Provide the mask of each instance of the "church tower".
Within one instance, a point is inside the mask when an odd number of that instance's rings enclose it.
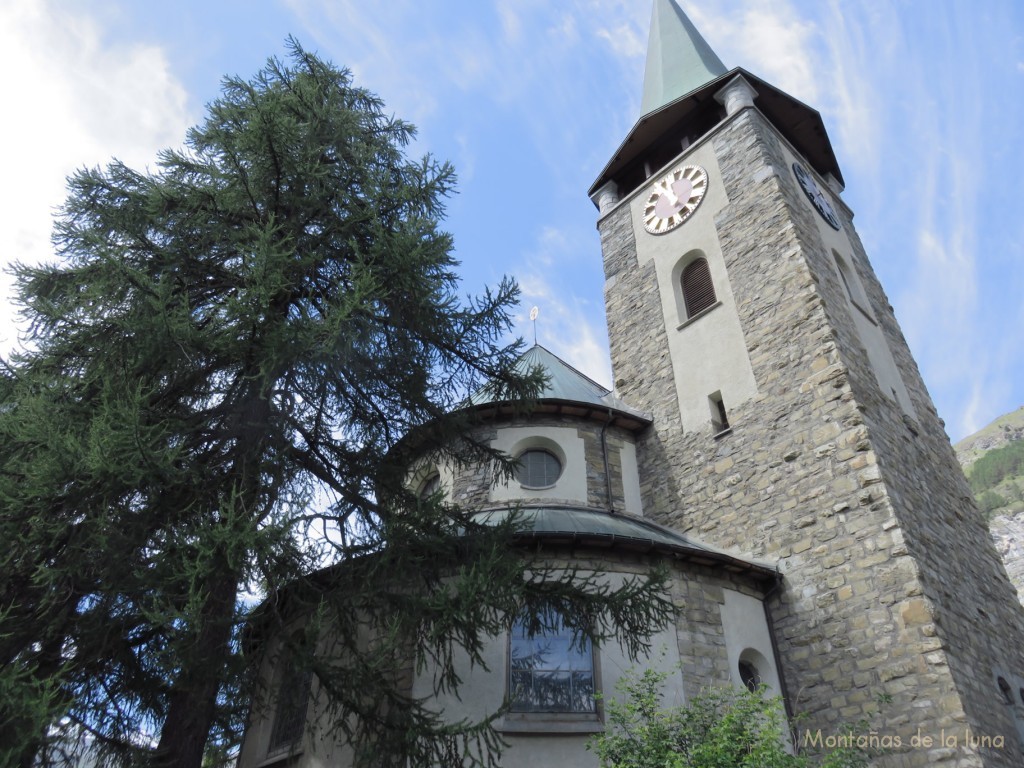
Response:
[[[606,273],[605,293],[616,394],[654,418],[636,446],[644,514],[656,522],[746,556],[779,563],[783,582],[766,603],[790,709],[810,714],[800,733],[828,736],[866,716],[891,749],[879,766],[1018,766],[1024,764],[1024,618],[885,293],[871,267],[842,198],[843,178],[819,113],[741,68],[727,70],[673,0],[655,0],[641,117],[592,187]]]

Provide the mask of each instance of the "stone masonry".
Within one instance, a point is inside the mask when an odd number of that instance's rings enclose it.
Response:
[[[880,387],[850,315],[852,311],[808,203],[789,169],[788,144],[756,109],[748,108],[725,120],[698,144],[712,143],[729,201],[714,219],[757,387],[757,396],[730,409],[731,433],[716,437],[709,430],[682,432],[666,335],[675,331],[663,315],[652,263],[638,267],[637,239],[649,235],[633,231],[628,198],[600,219],[609,332],[617,394],[655,417],[653,426],[639,437],[637,450],[645,514],[660,523],[747,555],[780,562],[784,588],[770,603],[785,686],[793,710],[809,714],[808,728],[834,734],[842,724],[868,718],[877,734],[899,737],[900,745],[878,760],[884,766],[1021,766],[1023,702],[1005,702],[995,679],[1024,679],[1024,617],[886,297],[853,230],[850,211],[835,203],[855,251],[849,254],[913,404],[911,417]]]

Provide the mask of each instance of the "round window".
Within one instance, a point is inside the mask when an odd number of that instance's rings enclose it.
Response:
[[[545,450],[530,449],[519,455],[516,464],[515,477],[522,487],[533,489],[547,488],[553,486],[560,476],[562,469],[560,461],[551,453]]]

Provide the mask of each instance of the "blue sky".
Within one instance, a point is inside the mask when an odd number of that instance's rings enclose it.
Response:
[[[173,2],[7,0],[0,5],[0,63],[7,74],[3,139],[7,182],[0,193],[0,262],[46,260],[52,211],[63,199],[64,179],[75,167],[99,165],[115,156],[139,168],[151,165],[158,149],[180,144],[187,126],[200,121],[224,74],[252,75],[270,55],[284,55],[286,35],[353,71],[357,83],[379,93],[392,111],[421,129],[413,151],[452,160],[460,176],[459,193],[450,203],[447,228],[454,233],[467,293],[511,273],[523,287],[519,333],[532,339],[528,310],[539,305],[538,340],[601,383],[610,383],[596,212],[585,192],[638,116],[651,0],[433,0],[314,0]],[[728,68],[741,65],[821,111],[848,185],[843,196],[954,441],[1024,403],[1024,215],[1019,211],[1024,163],[1024,4],[1016,0],[718,0],[701,3],[680,2]],[[8,350],[16,339],[7,277],[0,281],[0,349]]]

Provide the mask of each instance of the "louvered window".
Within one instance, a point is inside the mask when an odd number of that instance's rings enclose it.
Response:
[[[686,266],[682,272],[681,281],[687,317],[693,317],[716,303],[716,297],[707,261],[702,258],[698,258]]]

